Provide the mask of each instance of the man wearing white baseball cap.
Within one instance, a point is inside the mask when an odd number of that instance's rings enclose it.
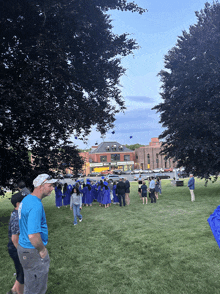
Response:
[[[54,189],[53,185],[57,180],[53,179],[47,174],[41,174],[33,180],[34,191],[23,199],[18,209],[20,233],[18,245],[17,249],[20,261],[24,271],[24,294],[42,294],[46,293],[48,276],[50,261],[46,247],[48,240],[48,228],[47,226],[45,212],[41,201],[44,197],[49,196]]]

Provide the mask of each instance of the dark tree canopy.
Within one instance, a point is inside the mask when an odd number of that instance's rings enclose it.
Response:
[[[161,95],[163,102],[153,108],[161,113],[161,122],[165,130],[159,138],[163,140],[164,153],[169,157],[175,158],[178,162],[179,166],[185,166],[187,171],[191,171],[199,176],[208,178],[209,175],[217,175],[220,171],[220,3],[214,3],[212,5],[206,3],[204,9],[196,13],[197,19],[197,23],[189,27],[189,32],[183,31],[182,36],[179,36],[176,46],[171,49],[165,57],[165,69],[159,73],[162,83],[162,90]]]
[[[78,138],[85,139],[94,124],[102,135],[113,126],[116,113],[125,109],[124,101],[118,88],[120,76],[125,73],[125,69],[121,66],[121,57],[131,54],[138,47],[134,39],[129,39],[128,34],[116,35],[112,33],[111,20],[105,11],[112,9],[128,10],[142,14],[145,10],[139,7],[134,3],[130,3],[125,0],[74,0],[70,1],[62,0],[35,0],[1,1],[0,22],[0,95],[1,99],[0,112],[0,167],[1,171],[0,184],[4,184],[11,178],[16,178],[27,175],[36,166],[43,171],[47,171],[48,167],[53,168],[58,164],[53,159],[48,166],[48,156],[55,152],[60,159],[60,147],[67,146],[69,138],[72,133],[76,134]],[[75,147],[72,147],[72,164],[77,162],[81,168],[81,164]],[[41,160],[41,165],[33,161],[32,167],[28,158],[28,149],[32,154],[34,159]]]

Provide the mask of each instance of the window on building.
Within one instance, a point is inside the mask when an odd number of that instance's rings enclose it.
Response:
[[[111,154],[111,159],[112,163],[114,161],[120,161],[120,154]]]
[[[156,154],[156,167],[159,168],[159,154]]]
[[[167,159],[164,158],[165,164],[165,168],[167,168]]]
[[[107,162],[107,156],[100,156],[100,162]]]
[[[147,154],[147,163],[150,164],[150,154]]]
[[[130,161],[130,155],[124,155],[124,161]]]
[[[116,151],[117,145],[112,145],[112,151]]]

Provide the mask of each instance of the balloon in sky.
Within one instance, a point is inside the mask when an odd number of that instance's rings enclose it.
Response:
[[[76,139],[77,139],[76,135],[75,138]]]
[[[134,137],[132,136],[130,136],[130,139]]]
[[[112,131],[112,134],[115,134],[115,131]]]

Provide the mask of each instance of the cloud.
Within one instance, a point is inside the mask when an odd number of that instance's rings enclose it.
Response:
[[[137,124],[138,122],[142,122],[143,123],[147,121],[152,121],[156,120],[158,123],[159,117],[159,115],[153,110],[150,109],[152,108],[144,108],[146,109],[141,108],[140,109],[136,109],[128,110],[123,114],[122,113],[117,115],[116,116],[116,125],[121,124],[127,123],[134,122]]]
[[[153,137],[158,137],[162,133],[163,129],[159,122],[160,118],[156,111],[151,109],[155,104],[155,99],[145,96],[126,96],[126,103],[127,109],[124,113],[120,113],[116,115],[115,127],[106,134],[104,141],[116,141],[122,144],[132,144],[139,143],[145,145],[149,144],[149,143]],[[93,128],[88,140],[87,144],[83,146],[83,141],[77,140],[74,142],[81,148],[89,148],[96,143],[100,144],[103,140],[98,132]],[[111,134],[114,129],[115,133]],[[129,137],[132,136],[132,138]]]
[[[139,102],[146,103],[151,103],[155,101],[151,98],[144,96],[126,96],[125,99],[127,100]]]

